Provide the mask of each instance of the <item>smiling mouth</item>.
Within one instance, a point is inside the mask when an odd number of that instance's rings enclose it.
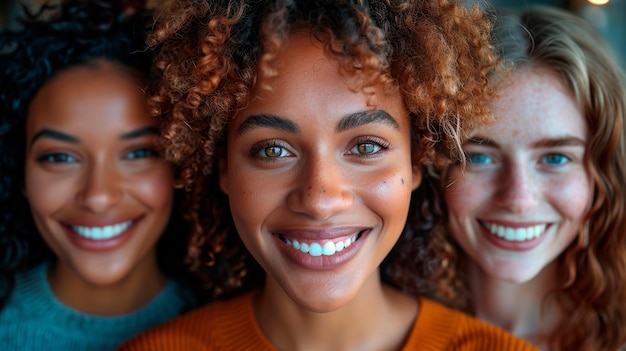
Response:
[[[278,236],[283,242],[293,249],[309,255],[313,257],[326,256],[332,256],[350,246],[356,241],[361,238],[363,231],[361,231],[347,238],[346,238],[323,241],[306,241],[286,238],[284,235],[280,234]]]
[[[489,223],[484,222],[480,221],[481,225],[491,234],[500,238],[507,241],[514,242],[521,242],[530,240],[534,239],[538,237],[546,231],[547,224],[541,224],[520,228],[516,228]]]
[[[119,236],[135,223],[132,219],[124,222],[112,225],[97,227],[77,226],[73,225],[69,226],[71,229],[73,231],[81,237],[92,240],[100,241],[103,240],[108,240]]]

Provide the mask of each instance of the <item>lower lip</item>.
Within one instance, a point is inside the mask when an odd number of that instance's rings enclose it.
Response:
[[[314,270],[331,270],[341,266],[352,259],[358,252],[366,238],[369,231],[365,231],[360,235],[359,239],[354,242],[349,246],[340,251],[330,256],[323,255],[315,257],[295,249],[284,242],[276,236],[274,237],[280,250],[292,261],[303,268]]]
[[[533,239],[524,241],[508,241],[493,234],[483,227],[481,226],[481,230],[486,239],[492,244],[502,249],[513,251],[527,251],[533,249],[543,242],[546,236],[547,231],[550,226],[547,226],[544,231],[541,235]]]
[[[70,228],[66,226],[65,229],[68,236],[71,242],[81,249],[93,252],[101,252],[113,250],[123,245],[128,241],[135,231],[140,220],[134,220],[132,225],[119,235],[105,240],[94,240],[83,237],[79,235]]]

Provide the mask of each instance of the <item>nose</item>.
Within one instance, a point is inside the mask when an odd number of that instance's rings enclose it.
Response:
[[[535,175],[532,170],[520,165],[513,165],[504,168],[500,173],[500,181],[498,185],[497,196],[499,205],[514,213],[523,213],[537,206],[539,202],[539,185]]]
[[[86,168],[81,186],[78,192],[77,200],[82,207],[87,209],[91,212],[96,213],[104,213],[119,203],[123,195],[121,183],[122,180],[117,167],[109,162],[102,161],[98,161]]]
[[[316,220],[323,220],[350,207],[353,203],[353,196],[346,185],[347,177],[343,174],[341,164],[335,160],[329,161],[329,157],[324,159],[320,157],[310,161],[299,173],[295,187],[289,194],[287,200],[287,204],[291,211],[304,214]]]

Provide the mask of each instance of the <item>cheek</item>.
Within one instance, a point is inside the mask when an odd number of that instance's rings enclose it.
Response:
[[[454,221],[456,217],[468,216],[478,209],[486,196],[487,189],[490,188],[484,182],[473,179],[467,176],[455,176],[446,184],[448,184],[445,190],[445,201],[452,221]]]
[[[173,185],[173,176],[171,170],[165,166],[154,169],[150,172],[142,174],[140,177],[133,177],[132,182],[128,183],[127,188],[134,193],[135,197],[140,201],[149,207],[155,210],[159,210],[169,213],[172,207],[174,190]]]
[[[25,185],[24,194],[30,205],[33,216],[39,217],[51,214],[58,210],[70,199],[74,196],[77,181],[75,176],[71,175],[57,175],[46,172],[31,164],[26,166],[25,173]]]
[[[412,192],[412,175],[410,171],[399,171],[396,169],[390,169],[386,171],[377,171],[376,173],[355,175],[352,179],[365,179],[353,190],[357,195],[356,202],[362,202],[371,210],[376,213],[385,220],[387,226],[398,227],[398,235],[405,224]]]
[[[564,218],[575,223],[582,223],[583,218],[591,205],[593,189],[590,179],[585,175],[574,176],[554,182],[551,182],[548,186],[550,196],[550,200],[553,205]]]

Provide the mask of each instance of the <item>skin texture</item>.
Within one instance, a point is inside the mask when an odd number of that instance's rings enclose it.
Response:
[[[398,239],[406,220],[411,192],[420,182],[420,171],[412,167],[409,117],[399,93],[386,94],[378,85],[364,91],[353,91],[339,71],[337,63],[325,55],[321,45],[306,34],[291,34],[288,42],[279,54],[278,77],[259,81],[249,105],[237,113],[228,130],[226,159],[220,162],[220,188],[227,194],[236,227],[244,244],[267,273],[264,290],[256,302],[257,318],[265,334],[279,349],[313,349],[324,341],[327,348],[335,339],[343,341],[336,349],[370,348],[379,349],[400,346],[417,312],[416,301],[382,286],[379,276],[378,266]],[[312,256],[298,251],[285,243],[286,239],[306,243],[344,240],[361,233],[360,238],[334,256]],[[384,340],[372,340],[363,334],[346,339],[342,327],[345,323],[358,324],[353,331],[387,330],[389,337]],[[359,312],[366,311],[371,314],[376,308],[381,320],[358,319]],[[344,128],[338,127],[347,115],[356,123]],[[301,335],[296,340],[288,335]]]
[[[584,166],[584,155],[589,132],[584,118],[570,91],[554,73],[540,66],[534,66],[514,72],[511,85],[504,85],[500,96],[492,105],[497,120],[494,124],[476,129],[463,147],[469,160],[464,174],[454,167],[449,176],[450,181],[445,193],[450,215],[449,225],[452,235],[470,258],[469,278],[475,300],[477,316],[509,329],[519,336],[536,329],[539,322],[539,301],[553,288],[558,280],[556,274],[557,258],[577,237],[590,205],[593,192],[592,182]],[[511,228],[536,228],[537,238],[521,241],[502,240],[488,230],[492,225]],[[544,322],[549,329],[559,312],[554,310]]]
[[[173,173],[166,161],[158,157],[156,122],[146,112],[144,96],[138,83],[130,76],[108,63],[99,63],[95,68],[80,66],[63,71],[45,84],[32,101],[27,119],[26,136],[25,196],[28,200],[39,232],[58,258],[49,273],[49,281],[54,292],[63,302],[82,311],[101,314],[117,314],[132,311],[143,304],[164,286],[166,278],[159,272],[156,261],[155,245],[167,225],[173,202]],[[102,227],[127,222],[133,223],[119,236],[106,240],[91,240],[78,236],[76,226]]]

